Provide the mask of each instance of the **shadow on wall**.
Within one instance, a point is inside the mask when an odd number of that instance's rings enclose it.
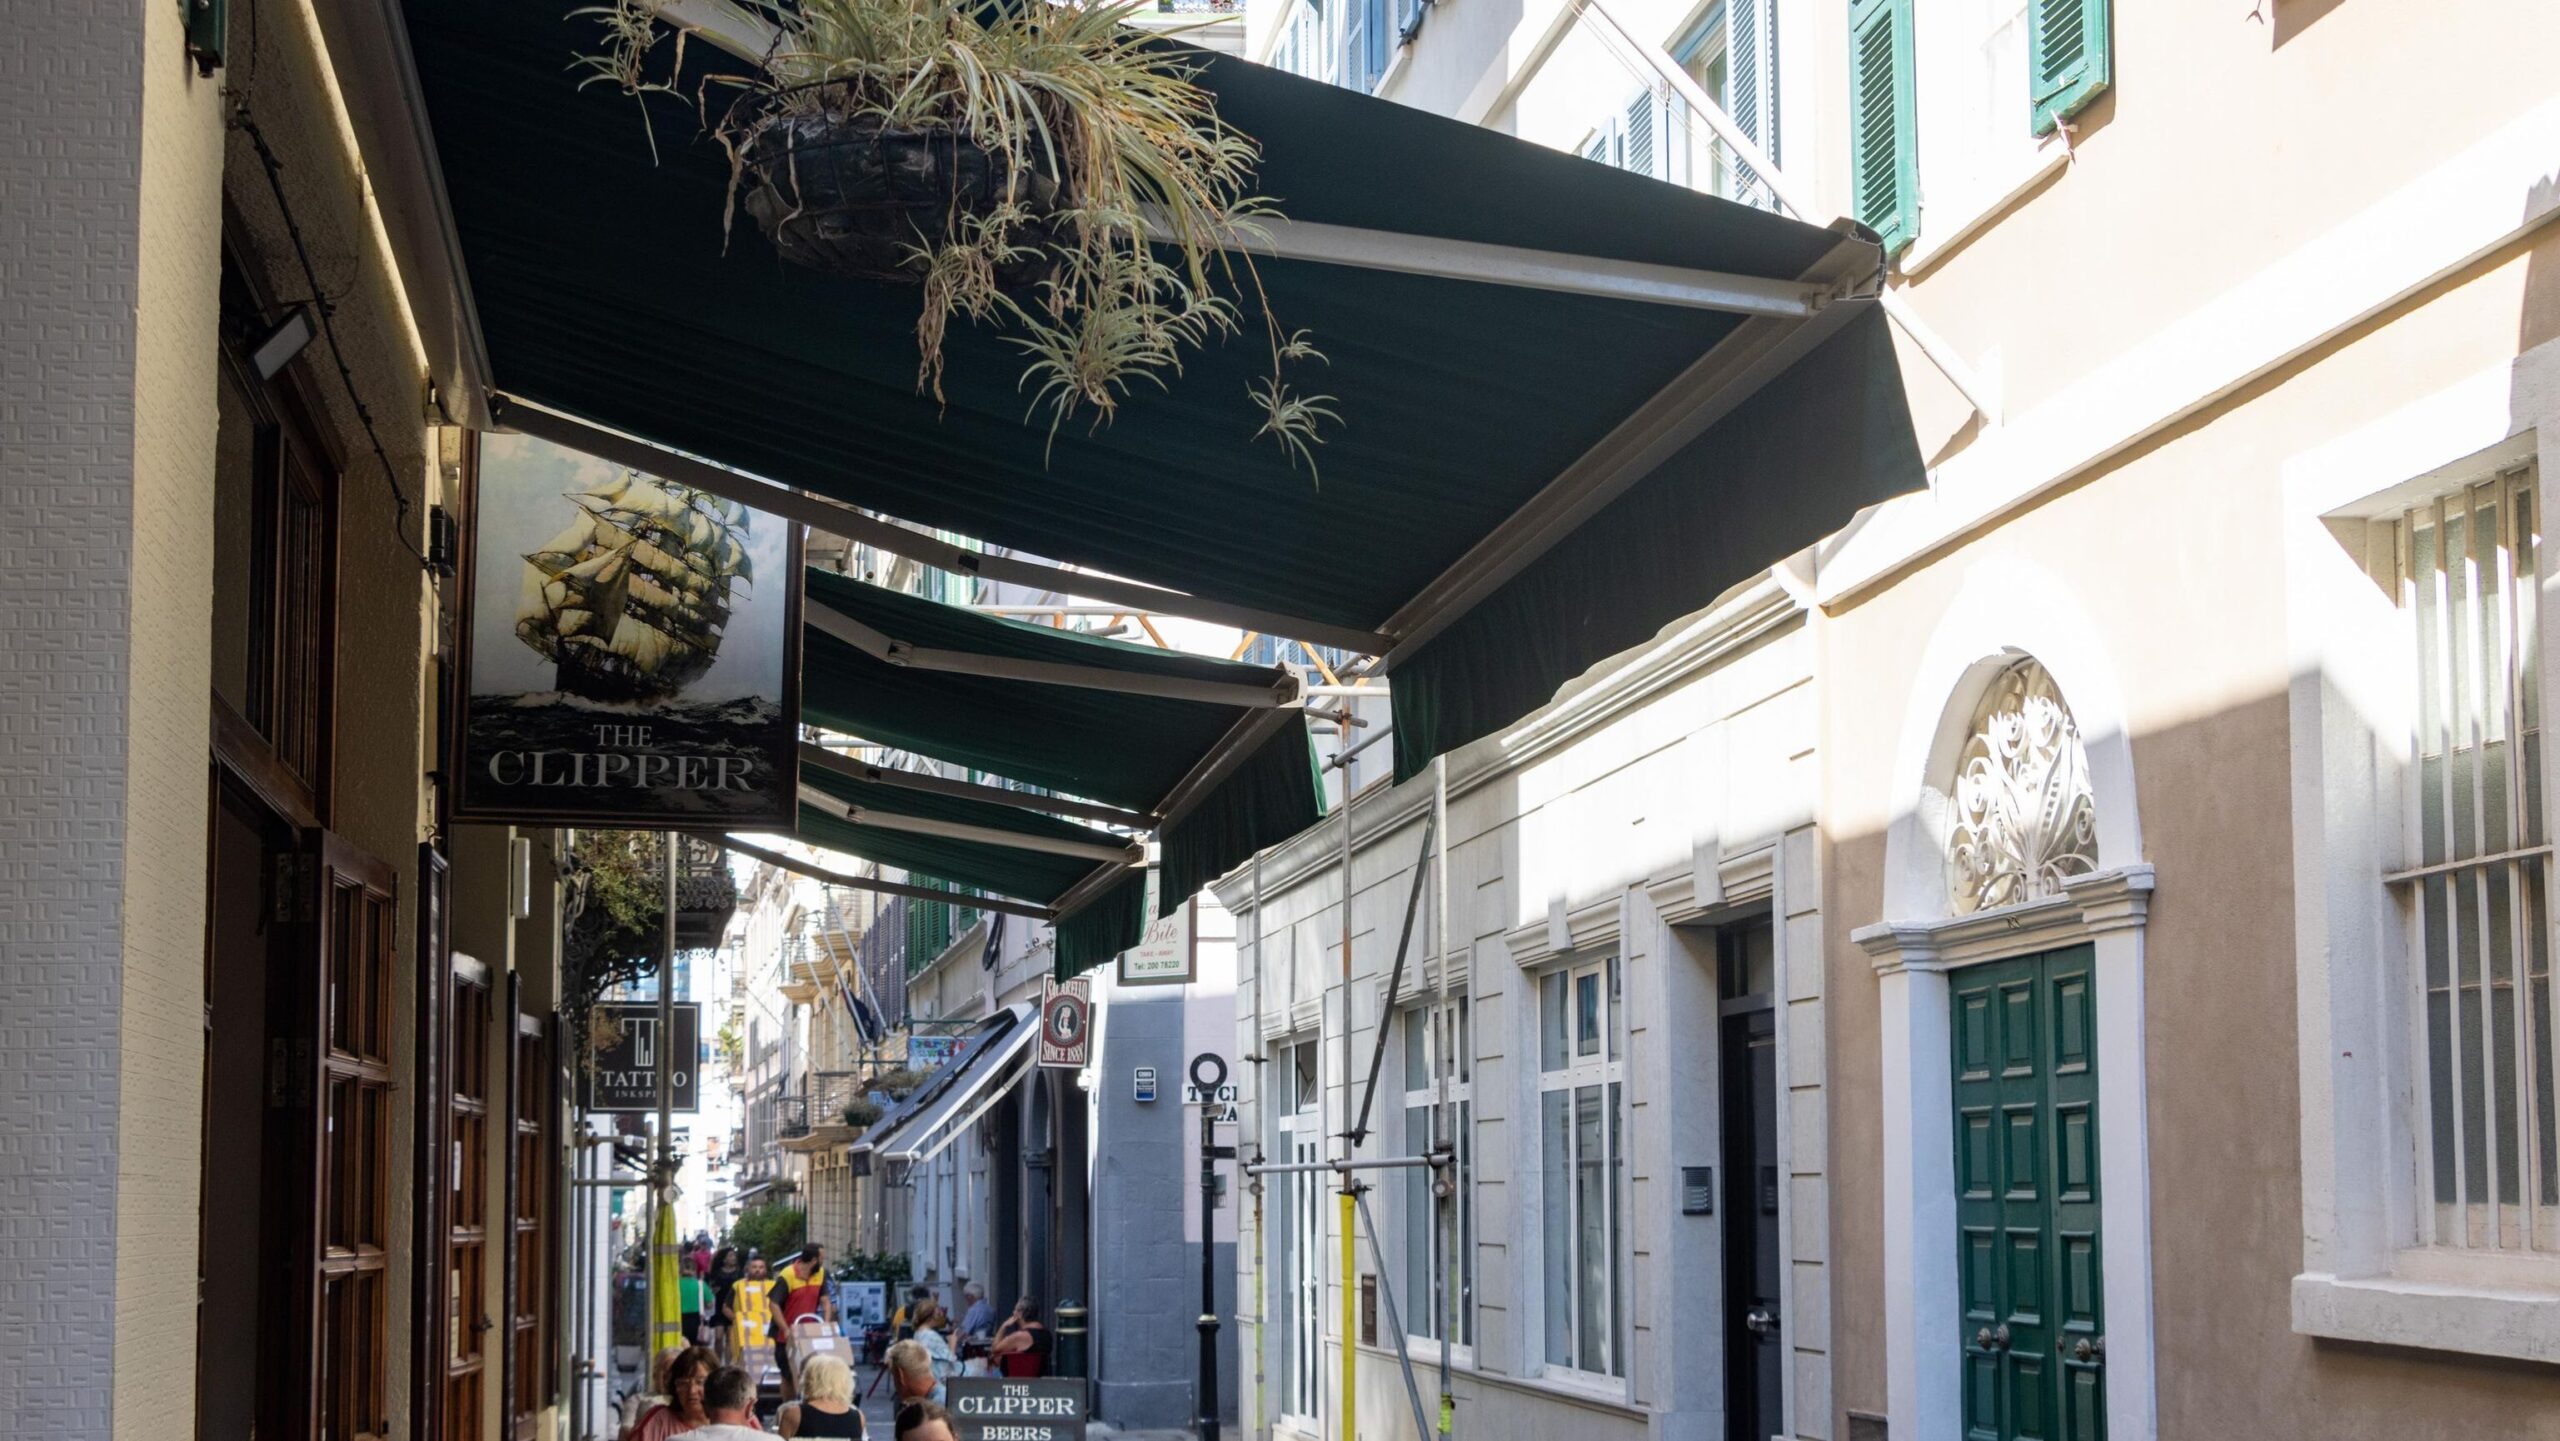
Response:
[[[2346,0],[2259,0],[2260,8],[2252,13],[2261,18],[2271,18],[2272,39],[2274,47],[2281,48],[2341,5]]]

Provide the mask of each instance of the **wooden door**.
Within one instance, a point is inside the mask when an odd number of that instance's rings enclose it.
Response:
[[[310,1078],[312,1129],[306,1313],[298,1329],[308,1350],[309,1434],[318,1441],[377,1441],[388,1434],[388,1192],[391,1079],[389,1056],[390,989],[396,969],[396,881],[391,867],[324,831],[308,853],[313,868],[306,886],[317,959],[307,1028],[294,1044],[311,1062],[294,1067]]]
[[[1958,971],[1951,987],[1962,1356],[1962,1408],[1968,1441],[2103,1441],[2105,1409],[2093,949],[2083,946]]]
[[[475,959],[457,954],[452,961],[453,983],[447,1070],[451,1078],[447,1120],[449,1158],[444,1168],[445,1254],[444,1441],[477,1441],[483,1435],[487,1336],[493,1325],[487,1296],[488,1176],[493,1001],[488,967]]]
[[[508,1320],[508,1344],[503,1373],[504,1409],[515,1437],[532,1438],[539,1411],[554,1397],[548,1300],[549,1290],[553,1168],[550,1120],[558,1105],[548,1035],[540,1019],[523,1011],[521,977],[509,976],[512,1020],[508,1080],[508,1133],[505,1186],[509,1212],[503,1311]]]

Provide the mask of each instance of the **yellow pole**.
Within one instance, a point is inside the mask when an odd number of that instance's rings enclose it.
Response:
[[[1355,1229],[1355,1198],[1350,1189],[1350,1179],[1346,1174],[1343,1192],[1338,1200],[1342,1258],[1342,1291],[1341,1324],[1343,1367],[1341,1412],[1343,1419],[1340,1441],[1356,1441],[1356,1339],[1357,1288]]]

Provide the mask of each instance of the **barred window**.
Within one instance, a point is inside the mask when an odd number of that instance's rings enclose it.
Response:
[[[2415,864],[2388,877],[2410,925],[2409,1004],[2419,1199],[2416,1241],[2423,1246],[2560,1253],[2560,1146],[2555,1146],[2551,878],[2540,727],[2539,538],[2533,471],[2526,466],[2406,510],[2398,527],[2399,599],[2412,627],[2416,685],[2403,854]]]

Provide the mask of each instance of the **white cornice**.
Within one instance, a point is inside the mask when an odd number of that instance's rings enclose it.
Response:
[[[2076,944],[2102,934],[2143,928],[2155,882],[2153,867],[2145,863],[2079,877],[2065,883],[2062,895],[1959,917],[1873,924],[1853,931],[1850,938],[1870,954],[1879,977],[1909,971],[1933,972]]]

